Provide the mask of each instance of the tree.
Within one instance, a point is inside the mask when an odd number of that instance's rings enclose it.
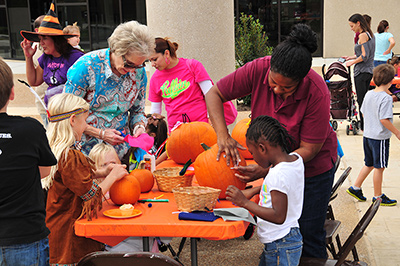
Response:
[[[268,38],[266,34],[263,30],[264,25],[260,24],[259,19],[255,19],[252,15],[247,15],[242,12],[238,21],[235,21],[235,52],[236,68],[238,68],[253,60],[262,57],[272,54],[273,47],[268,46]],[[238,99],[238,101],[243,103],[246,107],[251,105],[251,94],[246,96]]]

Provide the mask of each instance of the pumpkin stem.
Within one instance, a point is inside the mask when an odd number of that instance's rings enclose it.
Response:
[[[206,152],[208,150],[211,149],[210,147],[203,143],[200,144]]]

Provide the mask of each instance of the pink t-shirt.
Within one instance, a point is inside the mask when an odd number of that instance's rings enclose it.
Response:
[[[273,117],[286,126],[289,133],[295,140],[298,146],[301,140],[308,143],[324,143],[320,151],[312,160],[305,163],[305,177],[312,177],[324,173],[332,168],[336,160],[337,152],[337,141],[336,134],[332,129],[329,123],[330,117],[330,94],[325,82],[312,68],[307,75],[299,84],[296,91],[284,100],[279,96],[274,93],[267,80],[270,69],[270,55],[248,63],[234,72],[217,82],[218,88],[227,101],[245,96],[251,93],[251,101],[252,119],[262,115],[267,115]]]
[[[150,82],[149,97],[149,101],[154,102],[164,102],[167,113],[167,118],[169,129],[170,131],[178,121],[183,121],[182,115],[186,114],[189,117],[190,121],[199,121],[208,122],[206,102],[205,101],[204,96],[198,83],[205,80],[211,80],[203,65],[199,61],[192,59],[179,58],[179,63],[173,68],[160,71],[156,70],[152,76]]]

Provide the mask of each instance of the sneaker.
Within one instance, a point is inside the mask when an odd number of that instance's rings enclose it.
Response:
[[[365,198],[362,192],[362,189],[358,190],[355,190],[352,186],[347,189],[347,193],[354,197],[355,198],[359,201],[362,201],[363,202],[367,200],[366,197]]]
[[[382,200],[383,201],[379,204],[382,206],[395,206],[397,204],[397,200],[392,199],[388,198],[385,194],[383,194],[380,196]],[[373,197],[372,202],[375,202],[376,201],[376,197]]]

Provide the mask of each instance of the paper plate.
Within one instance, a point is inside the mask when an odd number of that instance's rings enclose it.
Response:
[[[122,219],[126,218],[130,218],[138,216],[142,214],[142,211],[135,209],[134,209],[132,214],[128,215],[122,215],[120,209],[109,209],[111,210],[104,211],[103,214],[104,215],[111,218]]]

